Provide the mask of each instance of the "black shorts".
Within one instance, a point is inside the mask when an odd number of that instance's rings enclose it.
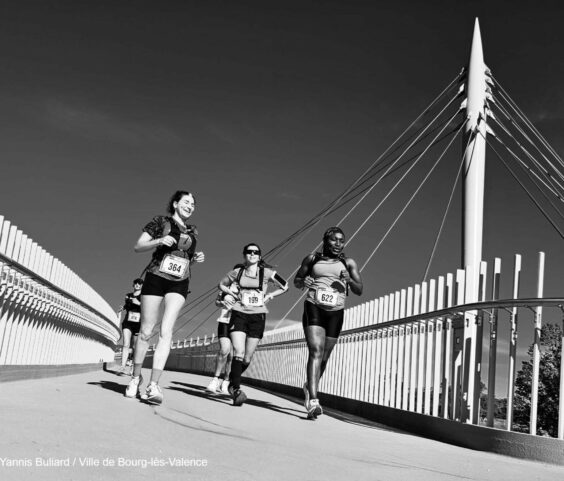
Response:
[[[181,281],[172,281],[151,273],[147,271],[141,292],[141,296],[148,295],[163,297],[168,293],[177,293],[186,298],[189,292],[189,278]]]
[[[218,329],[217,334],[218,338],[223,338],[221,337],[229,338],[229,323],[226,323],[218,322]]]
[[[264,332],[266,315],[265,313],[253,314],[248,314],[233,310],[231,314],[229,326],[229,332],[240,331],[246,333],[247,337],[262,339]]]
[[[304,329],[309,326],[319,326],[325,329],[327,337],[338,338],[342,328],[344,317],[344,311],[343,309],[335,311],[327,311],[316,305],[311,302],[306,301],[304,304],[304,310],[302,320],[302,322]]]
[[[122,330],[127,329],[131,331],[132,335],[133,336],[138,334],[140,329],[140,322],[123,321],[122,326]]]

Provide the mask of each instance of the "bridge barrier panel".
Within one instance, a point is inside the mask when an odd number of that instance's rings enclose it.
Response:
[[[0,380],[23,378],[38,375],[32,372],[51,366],[44,371],[52,373],[71,371],[56,366],[73,366],[96,365],[113,360],[116,344],[120,337],[117,317],[110,305],[84,281],[60,261],[47,252],[8,220],[0,215],[0,366]]]

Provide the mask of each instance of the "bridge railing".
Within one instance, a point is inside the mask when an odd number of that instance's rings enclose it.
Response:
[[[4,374],[9,366],[44,366],[99,363],[113,360],[115,345],[120,336],[115,311],[89,285],[70,269],[40,246],[9,221],[0,216],[0,362]]]
[[[477,296],[467,291],[468,270],[461,270],[381,297],[345,310],[343,331],[329,361],[319,388],[322,400],[347,400],[358,406],[389,407],[397,413],[412,413],[467,425],[483,426],[505,431],[526,431],[534,436],[540,432],[537,428],[540,364],[543,351],[540,334],[544,315],[561,324],[564,298],[542,298],[542,289],[537,289],[538,298],[519,298],[521,257],[516,255],[513,277],[513,299],[498,300],[501,262],[496,258],[489,282],[492,289],[492,300],[486,300],[487,264],[481,263]],[[285,386],[298,395],[305,380],[305,369],[308,353],[301,324],[266,332],[244,376],[269,387]],[[167,368],[211,374],[214,370],[217,347],[212,338],[174,341]],[[530,345],[532,350],[530,389],[527,400],[529,413],[526,428],[514,419],[516,394],[515,383],[520,361],[528,360],[527,349]],[[559,369],[560,385],[557,396],[558,432],[552,436],[564,439],[564,368],[560,362]],[[542,286],[544,259],[542,254],[539,258],[539,273],[538,286]],[[465,302],[468,297],[479,300],[475,302]],[[500,411],[500,400],[504,400],[504,409]]]

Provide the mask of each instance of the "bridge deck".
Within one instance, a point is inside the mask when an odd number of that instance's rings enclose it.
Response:
[[[123,397],[123,391],[128,379],[109,372],[93,372],[73,376],[6,383],[1,384],[0,409],[2,416],[2,435],[0,443],[0,478],[4,480],[39,479],[43,480],[120,479],[176,479],[183,475],[193,479],[238,481],[295,479],[310,480],[479,480],[550,480],[562,478],[564,468],[463,449],[400,432],[333,411],[315,421],[307,421],[299,400],[282,398],[253,388],[245,388],[251,400],[242,407],[234,408],[226,397],[206,395],[204,388],[209,379],[184,373],[164,372],[163,379],[165,401],[162,406],[154,407]],[[200,467],[188,465],[196,461],[208,464]],[[152,463],[145,466],[132,467],[130,463]],[[65,462],[71,466],[46,466]],[[171,466],[175,460],[185,466]]]

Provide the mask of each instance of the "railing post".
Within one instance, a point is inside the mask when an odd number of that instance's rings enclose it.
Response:
[[[542,306],[535,306],[535,313],[534,337],[533,354],[533,364],[532,377],[531,400],[530,425],[530,434],[536,435],[537,428],[538,394],[540,367],[540,349],[542,318]],[[537,298],[543,298],[544,276],[544,265],[545,255],[543,251],[539,253],[538,269]]]
[[[516,365],[517,345],[518,323],[518,311],[517,307],[514,307],[511,313],[510,326],[508,380],[507,405],[507,415],[506,413],[507,423],[506,430],[511,431],[513,422],[513,412],[514,390]],[[519,296],[520,274],[521,268],[521,255],[517,254],[516,253],[514,261],[513,292],[513,299],[517,299]]]
[[[488,393],[487,416],[487,427],[494,427],[495,407],[495,393],[496,373],[497,351],[497,333],[498,309],[494,308],[491,313],[490,320],[489,358],[488,373]],[[497,300],[499,298],[501,271],[501,258],[495,258],[493,271],[492,286],[492,300]]]

